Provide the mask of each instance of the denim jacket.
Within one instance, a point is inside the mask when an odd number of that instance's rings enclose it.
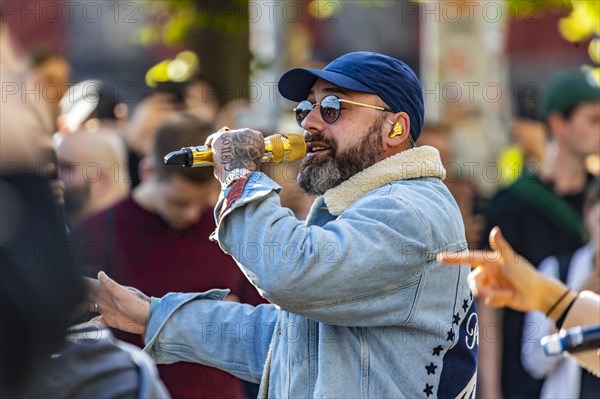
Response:
[[[306,221],[298,221],[289,210],[280,206],[277,184],[259,171],[238,182],[221,198],[216,210],[218,226],[214,236],[223,250],[233,256],[247,277],[272,304],[253,306],[220,300],[227,294],[227,290],[214,290],[199,294],[169,294],[160,299],[153,298],[147,327],[146,350],[158,363],[192,361],[220,368],[248,381],[261,382],[261,397],[285,398],[332,397],[338,398],[381,397],[392,398],[415,397],[474,398],[478,339],[477,318],[474,301],[467,284],[468,266],[455,267],[441,266],[435,257],[442,250],[462,250],[466,248],[463,223],[458,207],[441,180],[446,176],[436,149],[425,146],[402,152],[375,164],[317,198]]]

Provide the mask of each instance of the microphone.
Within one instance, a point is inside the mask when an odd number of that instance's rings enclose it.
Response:
[[[565,351],[572,353],[593,349],[600,349],[600,325],[584,327],[577,327],[562,331],[558,333],[546,336],[541,339],[541,344],[546,355],[556,355]]]
[[[292,162],[303,158],[306,153],[306,143],[302,135],[294,134],[276,134],[264,138],[265,147],[265,151],[261,162],[273,163]],[[187,167],[194,167],[213,166],[212,149],[207,146],[193,146],[191,147],[185,147],[178,151],[171,152],[164,157],[164,163],[167,165],[175,165]]]

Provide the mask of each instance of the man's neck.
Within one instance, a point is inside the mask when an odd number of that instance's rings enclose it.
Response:
[[[148,181],[143,181],[133,189],[132,194],[133,201],[142,208],[151,213],[155,214],[157,213],[152,199],[153,197],[153,190],[152,183]]]
[[[554,190],[558,195],[564,195],[580,193],[584,189],[587,177],[584,160],[583,158],[555,142],[549,144],[546,158],[542,164],[540,170],[540,179],[553,184]]]
[[[86,214],[91,214],[111,207],[126,197],[127,197],[127,192],[123,191],[120,192],[115,188],[112,187],[108,189],[103,188],[100,190],[93,190],[90,201],[85,211]]]

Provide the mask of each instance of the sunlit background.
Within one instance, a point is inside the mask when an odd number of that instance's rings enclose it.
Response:
[[[360,50],[378,51],[402,59],[418,72],[423,84],[426,102],[426,119],[430,127],[442,127],[447,136],[444,141],[452,150],[452,160],[459,163],[476,162],[482,165],[499,160],[506,164],[519,159],[519,152],[503,151],[511,145],[513,122],[520,119],[535,120],[537,103],[543,86],[554,73],[565,68],[585,68],[598,83],[600,55],[600,3],[593,0],[535,1],[459,1],[311,0],[267,1],[237,0],[207,1],[78,1],[3,1],[3,13],[23,53],[48,52],[65,55],[72,66],[71,83],[95,78],[105,82],[132,111],[140,100],[167,82],[186,81],[195,70],[215,86],[214,92],[202,94],[230,110],[227,120],[231,127],[249,126],[269,133],[277,131],[300,132],[289,111],[294,107],[280,97],[276,89],[277,78],[288,68],[299,66],[321,67],[343,53]],[[501,185],[515,178],[509,166],[502,166],[501,176],[488,178],[482,173],[475,173],[472,180],[484,197],[489,197]],[[598,173],[600,166],[596,157],[588,162],[591,171]]]

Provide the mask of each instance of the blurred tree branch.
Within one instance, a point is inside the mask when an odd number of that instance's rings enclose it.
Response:
[[[219,85],[217,89],[222,101],[245,96],[240,93],[248,93],[247,87],[251,57],[248,47],[249,29],[249,10],[250,0],[162,0],[158,1],[137,1],[148,13],[150,21],[138,32],[137,42],[149,47],[157,45],[173,46],[187,43],[197,52],[201,60],[202,72],[211,78]],[[571,13],[559,21],[558,29],[566,40],[578,43],[592,38],[588,49],[591,60],[596,64],[600,64],[600,0],[547,0],[543,1],[521,0],[505,0],[512,15],[525,15],[534,11],[566,9]],[[346,2],[339,0],[280,0],[281,4],[286,3],[294,3],[316,20],[323,20],[337,16]],[[391,5],[390,0],[357,0],[364,7],[385,7]],[[600,72],[596,67],[596,74],[600,83]],[[432,0],[411,0],[420,3]]]
[[[248,92],[249,66],[251,56],[248,47],[249,24],[248,17],[249,0],[161,0],[159,1],[139,1],[140,7],[144,8],[149,17],[148,23],[140,29],[137,40],[143,45],[149,47],[162,45],[167,47],[184,45],[198,54],[200,61],[200,72],[214,85],[221,104],[233,99],[246,97]]]

